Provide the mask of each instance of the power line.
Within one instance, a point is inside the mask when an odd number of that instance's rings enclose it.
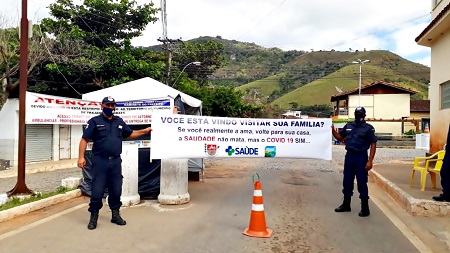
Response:
[[[267,14],[263,16],[261,16],[261,17],[258,21],[254,23],[254,25],[250,27],[247,31],[238,36],[237,39],[240,39],[243,34],[247,34],[250,31],[264,19],[268,19],[266,18],[269,17],[273,12],[276,9],[285,3],[288,0],[282,0],[278,5],[271,9],[271,11]]]
[[[82,94],[75,89],[70,83],[67,79],[65,75],[60,71],[58,65],[53,57],[53,56],[47,45],[45,41],[44,34],[42,31],[41,26],[39,23],[38,26],[42,36],[43,36],[41,40],[43,42],[44,46],[46,49],[52,61],[55,65],[57,72],[62,75],[62,76],[68,85],[80,96],[82,96]]]
[[[89,26],[81,16],[77,15],[83,22],[91,31],[107,48],[108,46],[94,30]],[[134,69],[130,68],[133,71],[141,77],[144,78],[144,76],[142,76],[139,72]],[[121,60],[121,59],[115,52],[111,50],[111,51],[117,58],[117,59]]]

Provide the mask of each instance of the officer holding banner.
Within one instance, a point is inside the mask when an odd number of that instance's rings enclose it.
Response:
[[[375,131],[374,127],[365,121],[366,112],[364,107],[357,107],[354,113],[356,121],[348,123],[338,132],[337,132],[332,125],[332,133],[335,138],[340,141],[345,142],[347,153],[346,151],[344,166],[343,189],[344,200],[341,206],[335,209],[336,212],[347,212],[351,211],[351,198],[353,194],[355,175],[357,180],[358,191],[360,195],[361,203],[361,210],[358,215],[362,217],[370,216],[370,212],[368,204],[369,195],[368,194],[368,171],[372,169],[376,148],[377,137],[375,135]],[[370,147],[370,155],[367,153]]]
[[[123,180],[121,164],[122,141],[127,138],[136,138],[150,133],[152,129],[150,127],[140,130],[133,130],[124,122],[122,118],[113,115],[116,107],[116,103],[114,99],[110,97],[105,97],[102,101],[101,107],[103,112],[99,115],[94,117],[89,120],[80,141],[79,150],[78,167],[82,168],[86,165],[85,152],[88,143],[91,139],[93,142],[92,154],[93,152],[92,167],[93,174],[91,187],[92,192],[88,211],[91,213],[88,229],[92,230],[97,227],[98,214],[103,205],[102,200],[106,187],[108,188],[108,203],[112,211],[112,217],[111,222],[120,225],[126,225],[126,221],[120,216],[119,210],[122,204],[120,199],[122,191],[122,184]]]

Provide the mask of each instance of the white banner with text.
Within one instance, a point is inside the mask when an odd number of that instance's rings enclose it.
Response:
[[[227,158],[246,157],[251,158],[263,157],[302,158],[332,160],[332,146],[331,119],[324,118],[320,119],[266,119],[232,118],[199,116],[183,115],[170,115],[154,114],[152,124],[151,159],[201,158]]]
[[[26,124],[54,124],[77,125],[83,125],[91,118],[101,113],[101,102],[96,102],[48,95],[28,92],[26,94],[26,115],[25,120]],[[117,106],[113,115],[119,116],[128,124],[132,125],[151,124],[152,116],[154,112],[173,114],[173,98],[150,99],[146,99],[131,101],[117,101]]]

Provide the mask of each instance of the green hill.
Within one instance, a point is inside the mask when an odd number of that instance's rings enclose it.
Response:
[[[253,43],[242,42],[224,39],[219,36],[214,37],[201,37],[188,41],[194,43],[201,43],[211,40],[222,43],[225,48],[224,52],[225,60],[224,65],[212,74],[210,81],[213,85],[231,86],[246,92],[247,98],[251,100],[257,97],[260,102],[279,105],[283,108],[289,107],[291,102],[295,102],[300,105],[329,104],[331,94],[337,93],[335,86],[341,88],[345,91],[357,87],[359,76],[359,65],[351,62],[359,59],[371,61],[363,65],[363,85],[378,80],[389,82],[413,89],[419,92],[413,99],[427,98],[430,69],[429,67],[409,61],[391,52],[385,50],[357,51],[317,51],[311,52],[294,50],[286,51],[276,48],[266,48]],[[149,47],[154,50],[160,50],[159,46]]]
[[[240,86],[235,89],[243,91],[245,91],[248,95],[255,94],[256,91],[256,95],[260,98],[263,98],[264,101],[266,101],[265,97],[269,96],[275,91],[280,89],[280,80],[283,76],[283,74],[278,74],[280,75],[276,75],[265,78]]]
[[[350,90],[358,87],[359,83],[359,65],[355,64],[343,68],[327,76],[312,82],[282,96],[272,102],[271,104],[279,106],[282,108],[291,108],[290,103],[294,102],[300,105],[330,104],[331,95],[338,93],[336,86],[344,91]],[[362,85],[368,84],[374,81],[390,79],[402,80],[394,83],[417,91],[420,93],[413,96],[416,99],[426,99],[427,88],[426,85],[410,77],[402,75],[396,71],[368,64],[363,66],[362,77]]]

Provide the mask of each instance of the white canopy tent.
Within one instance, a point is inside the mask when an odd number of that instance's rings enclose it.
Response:
[[[102,101],[103,97],[109,96],[113,97],[117,101],[125,101],[145,99],[149,99],[169,97],[174,98],[180,95],[186,111],[186,114],[193,115],[201,115],[202,105],[202,101],[179,91],[160,82],[149,77],[145,77],[140,79],[114,86],[89,93],[83,94],[82,98],[83,100],[98,101]]]
[[[105,97],[110,96],[114,98],[117,102],[122,101],[126,101],[150,99],[165,98],[169,97],[173,99],[180,95],[184,108],[185,114],[192,115],[202,115],[202,101],[177,90],[149,77],[145,77],[140,79],[114,86],[88,93],[82,95],[82,100],[96,101],[100,102]],[[189,171],[202,171],[204,167],[203,159],[189,159]],[[175,105],[177,105],[177,101],[175,101]]]

